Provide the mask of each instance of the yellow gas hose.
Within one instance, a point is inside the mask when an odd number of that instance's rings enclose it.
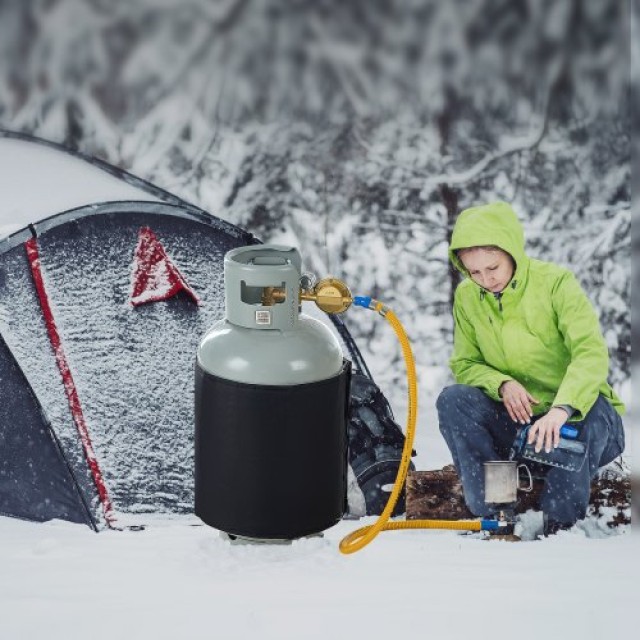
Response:
[[[431,520],[389,521],[404,486],[411,458],[415,433],[417,414],[417,385],[415,363],[407,335],[394,312],[379,301],[367,298],[355,298],[355,304],[374,310],[384,317],[393,328],[400,343],[405,361],[407,371],[409,403],[408,407],[406,436],[401,461],[390,497],[382,513],[373,525],[362,527],[345,536],[338,547],[343,554],[349,554],[359,551],[372,541],[381,531],[407,529],[447,529],[481,531],[483,527],[480,521]]]

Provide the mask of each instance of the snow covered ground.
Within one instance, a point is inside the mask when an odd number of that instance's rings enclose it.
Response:
[[[36,524],[0,518],[0,637],[13,640],[92,638],[96,640],[118,638],[154,639],[193,638],[296,640],[403,637],[452,638],[514,637],[518,640],[624,638],[635,637],[633,613],[637,600],[637,539],[630,535],[601,539],[586,538],[581,529],[534,543],[489,542],[451,532],[401,532],[381,535],[369,548],[346,558],[337,551],[338,540],[355,526],[353,522],[341,522],[322,537],[299,541],[287,546],[232,545],[192,517],[155,522],[146,531],[93,533],[86,527],[59,522]]]
[[[37,524],[0,517],[0,639],[150,638],[309,639],[401,636],[448,638],[507,636],[520,640],[548,638],[586,639],[634,637],[633,607],[637,601],[638,538],[627,529],[612,533],[592,521],[548,539],[515,544],[482,540],[477,536],[447,532],[421,531],[384,534],[358,554],[346,558],[337,551],[340,539],[363,522],[343,521],[322,536],[285,545],[233,545],[192,516],[146,519],[145,530],[93,533],[87,527],[60,522]],[[81,199],[56,202],[51,193],[83,195],[77,190],[42,187],[15,190],[23,207],[12,206],[8,197],[0,214],[0,235],[44,214],[85,203]],[[415,465],[419,469],[440,467],[451,459],[436,427],[434,404],[436,389],[442,384],[442,372],[436,371],[423,388]],[[402,398],[405,391],[382,389],[391,397],[398,420],[404,425]],[[28,192],[55,210],[24,208],[24,194]],[[525,521],[525,537],[533,537],[538,522],[533,517]],[[14,181],[7,179],[1,186],[6,194]],[[141,194],[123,193],[121,197],[141,198]]]

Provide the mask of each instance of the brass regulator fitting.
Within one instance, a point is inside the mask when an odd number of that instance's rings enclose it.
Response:
[[[351,292],[346,284],[341,280],[334,278],[326,278],[321,280],[316,284],[308,289],[301,289],[300,294],[300,300],[315,302],[318,307],[326,313],[335,314],[344,312],[351,306],[353,299]]]
[[[310,277],[306,276],[302,279],[300,293],[300,301],[313,301],[322,311],[332,314],[342,313],[348,309],[353,302],[353,297],[347,285],[341,280],[334,278],[327,278],[320,280],[317,284],[313,284]],[[264,287],[261,301],[264,306],[270,306],[284,302],[286,298],[286,291],[279,287]]]

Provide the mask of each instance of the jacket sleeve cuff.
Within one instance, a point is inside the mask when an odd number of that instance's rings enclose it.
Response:
[[[488,388],[486,391],[487,395],[496,401],[502,401],[502,396],[500,392],[500,387],[506,382],[513,380],[514,379],[508,376],[501,375],[494,381],[495,387],[493,388]]]
[[[552,403],[552,407],[571,408],[571,414],[568,419],[570,418],[574,421],[579,421],[584,420],[586,414],[590,406],[586,406],[582,400],[570,394],[564,393],[560,390],[556,395]]]
[[[570,419],[575,412],[576,411],[572,406],[564,404],[556,404],[551,408],[558,408],[562,409],[567,412],[567,420]]]

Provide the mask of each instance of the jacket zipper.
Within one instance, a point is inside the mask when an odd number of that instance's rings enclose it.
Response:
[[[499,310],[502,314],[503,310],[502,299],[502,292],[496,294],[494,294],[494,298],[497,300],[498,304]],[[481,289],[480,293],[480,297],[481,301],[484,301],[485,296],[487,292],[483,289]]]

